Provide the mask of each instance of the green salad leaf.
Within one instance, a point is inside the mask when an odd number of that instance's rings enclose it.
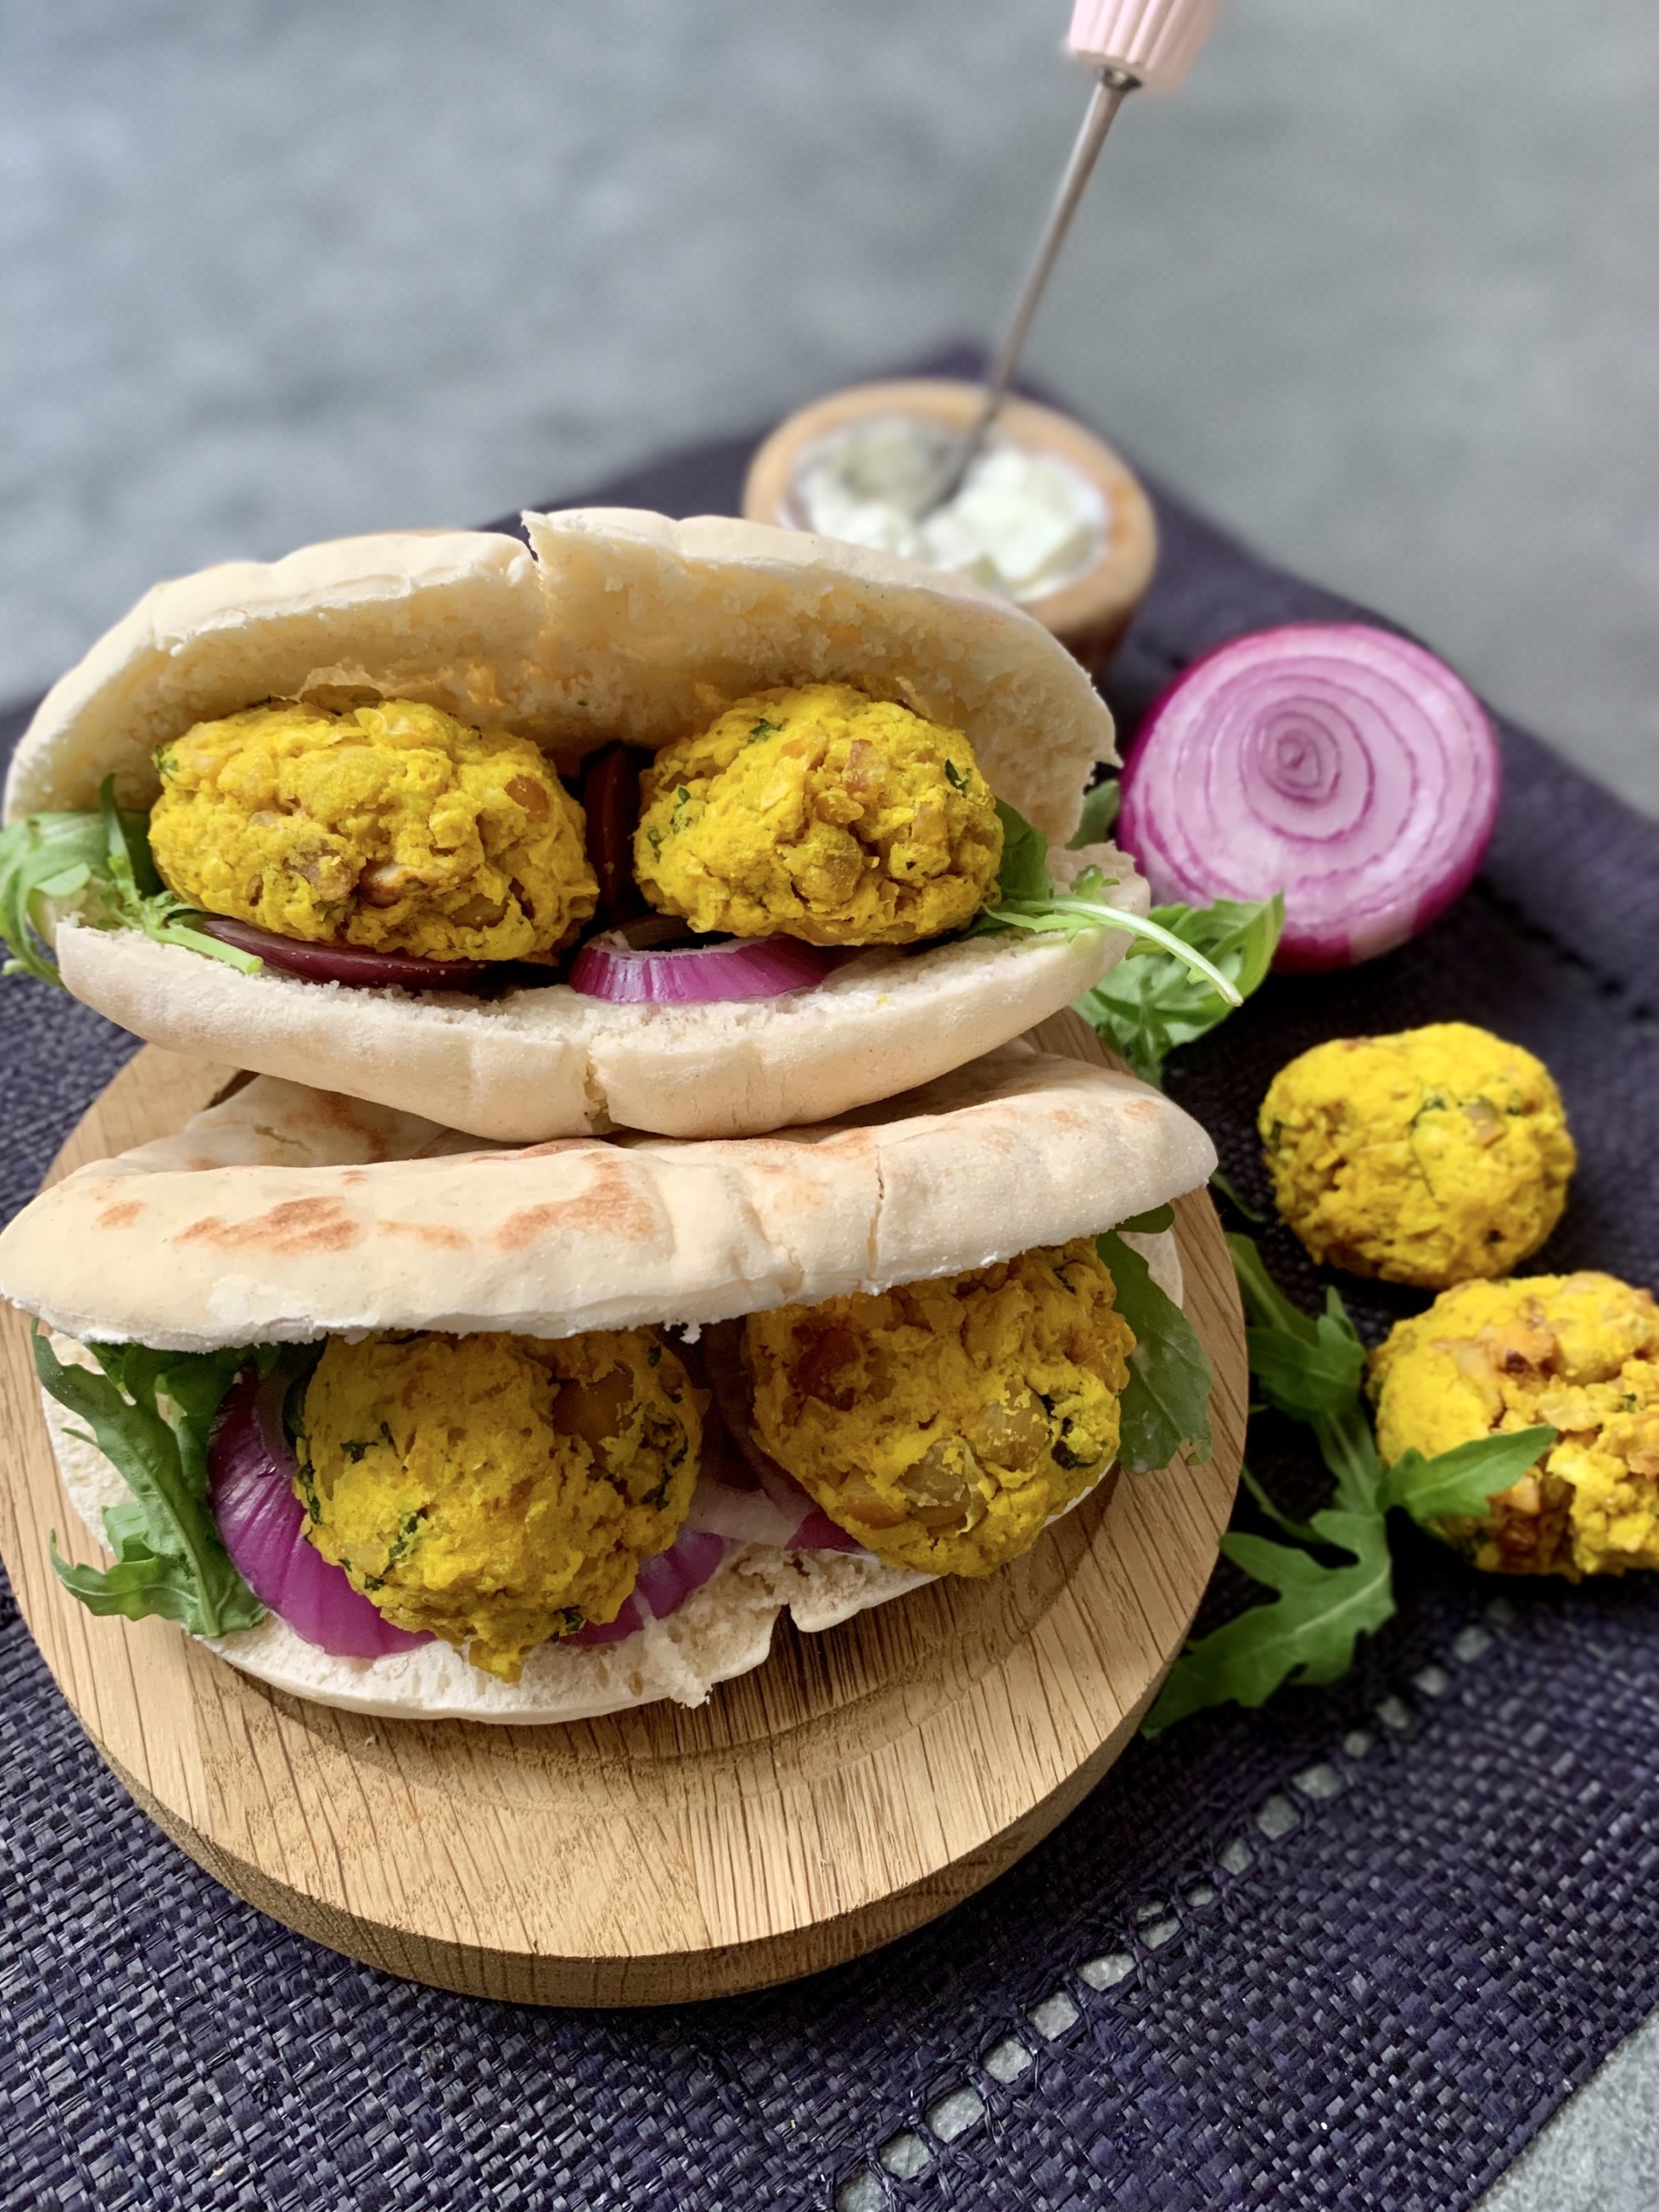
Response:
[[[1098,1254],[1113,1275],[1116,1306],[1135,1334],[1128,1379],[1121,1401],[1120,1462],[1128,1473],[1145,1473],[1162,1470],[1185,1444],[1198,1461],[1209,1458],[1212,1445],[1209,1403],[1213,1375],[1206,1355],[1185,1313],[1154,1282],[1146,1260],[1116,1230],[1098,1239]],[[1133,1232],[1153,1233],[1168,1225],[1173,1211],[1165,1208],[1122,1225]]]
[[[1118,779],[1110,778],[1095,785],[1084,797],[1078,830],[1070,842],[1069,849],[1077,850],[1110,839],[1121,810],[1122,791]]]
[[[1413,1448],[1389,1467],[1382,1484],[1384,1508],[1400,1507],[1432,1533],[1436,1524],[1446,1520],[1482,1517],[1491,1497],[1518,1481],[1555,1442],[1559,1433],[1552,1425],[1540,1425],[1482,1437],[1429,1459]]]
[[[1287,1681],[1321,1685],[1338,1680],[1352,1664],[1357,1636],[1380,1628],[1395,1611],[1387,1531],[1382,1515],[1328,1508],[1313,1516],[1309,1529],[1319,1543],[1344,1554],[1342,1564],[1327,1564],[1308,1550],[1258,1537],[1232,1533],[1223,1538],[1222,1549],[1250,1578],[1279,1593],[1273,1601],[1248,1610],[1190,1647],[1177,1662],[1145,1726],[1154,1734],[1194,1711],[1230,1701],[1255,1708]]]
[[[1086,930],[1107,928],[1149,940],[1179,962],[1192,966],[1209,987],[1233,1006],[1243,1002],[1232,984],[1197,946],[1187,944],[1154,919],[1119,909],[1101,895],[1109,884],[1099,868],[1087,868],[1066,893],[1057,890],[1048,871],[1046,840],[1012,807],[998,799],[995,806],[1003,828],[1004,845],[995,903],[980,912],[969,934],[1000,934],[1012,929],[1077,936]]]
[[[47,1392],[86,1425],[71,1433],[98,1447],[126,1480],[133,1501],[105,1510],[103,1523],[116,1564],[102,1569],[65,1562],[52,1538],[52,1564],[60,1580],[93,1612],[138,1618],[158,1613],[199,1635],[216,1635],[255,1624],[264,1612],[232,1565],[217,1531],[207,1493],[207,1450],[212,1425],[223,1398],[251,1353],[237,1349],[204,1355],[157,1352],[141,1346],[89,1345],[99,1371],[60,1362],[48,1338],[37,1326],[33,1336],[36,1371]]]
[[[251,974],[263,966],[258,957],[220,941],[199,926],[203,917],[163,887],[149,852],[145,814],[118,805],[111,777],[101,785],[99,809],[24,817],[0,831],[0,933],[10,956],[2,972],[24,972],[47,982],[60,982],[49,947],[47,901],[79,899],[77,918],[99,928],[135,928],[158,943],[179,944]]]
[[[1174,904],[1154,906],[1149,919],[1158,931],[1144,930],[1124,959],[1077,1002],[1077,1007],[1146,1081],[1159,1084],[1169,1052],[1207,1033],[1260,986],[1268,973],[1284,924],[1281,895],[1261,904],[1224,900],[1202,908]]]
[[[1226,1238],[1249,1320],[1247,1347],[1251,1371],[1268,1404],[1294,1419],[1306,1421],[1336,1421],[1359,1414],[1365,1349],[1336,1289],[1328,1290],[1325,1312],[1316,1319],[1305,1314],[1284,1298],[1272,1281],[1252,1240],[1236,1233]]]
[[[1245,1491],[1291,1543],[1234,1532],[1223,1538],[1223,1554],[1276,1596],[1241,1613],[1182,1652],[1145,1726],[1152,1735],[1195,1711],[1230,1701],[1254,1708],[1286,1683],[1322,1684],[1338,1680],[1352,1664],[1357,1637],[1382,1627],[1396,1610],[1387,1515],[1398,1507],[1433,1533],[1442,1520],[1482,1516],[1491,1498],[1510,1487],[1557,1438],[1548,1425],[1478,1438],[1430,1459],[1411,1450],[1384,1469],[1361,1399],[1364,1349],[1338,1292],[1330,1290],[1323,1315],[1305,1315],[1279,1293],[1249,1238],[1228,1237],[1249,1320],[1247,1340],[1251,1371],[1268,1403],[1308,1426],[1333,1480],[1330,1501],[1302,1523],[1286,1516],[1247,1469],[1242,1473]]]

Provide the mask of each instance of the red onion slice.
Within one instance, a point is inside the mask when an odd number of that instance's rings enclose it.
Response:
[[[671,948],[633,943],[634,935],[649,932],[653,925],[647,922],[591,938],[578,953],[569,976],[571,988],[578,993],[617,1004],[697,1004],[775,997],[821,983],[837,963],[836,952],[785,937],[717,941]],[[668,923],[664,929],[678,935],[680,925]]]
[[[588,851],[600,886],[599,917],[605,925],[616,925],[644,912],[645,903],[633,875],[632,843],[640,810],[639,765],[629,747],[613,742],[592,756],[584,767],[580,794],[586,820]]]
[[[393,1625],[351,1584],[343,1569],[324,1559],[305,1536],[306,1515],[293,1486],[295,1463],[281,1417],[288,1380],[277,1370],[262,1383],[250,1364],[228,1392],[211,1440],[208,1466],[209,1498],[228,1556],[257,1599],[307,1642],[334,1656],[374,1659],[411,1649],[431,1638]]]
[[[461,988],[477,981],[492,963],[476,960],[442,960],[341,944],[313,943],[285,938],[232,918],[204,914],[200,925],[206,932],[258,957],[270,966],[309,980],[364,987],[396,986],[416,990]]]
[[[1326,625],[1270,629],[1222,646],[1185,671],[1151,709],[1124,774],[1117,837],[1150,880],[1156,900],[1206,905],[1221,899],[1262,900],[1283,889],[1287,918],[1275,966],[1306,971],[1355,964],[1399,945],[1440,913],[1471,881],[1491,836],[1500,795],[1500,756],[1491,722],[1466,686],[1437,658],[1415,644],[1364,625]]]
[[[674,1543],[665,1552],[643,1561],[633,1589],[612,1623],[588,1623],[563,1640],[568,1644],[588,1648],[619,1643],[644,1626],[648,1620],[667,1618],[696,1590],[710,1580],[732,1547],[726,1538],[707,1531],[683,1527]]]

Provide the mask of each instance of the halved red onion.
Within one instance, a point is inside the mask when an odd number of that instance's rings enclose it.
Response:
[[[694,1004],[775,997],[817,985],[837,963],[837,952],[785,937],[664,944],[661,938],[682,936],[684,925],[660,918],[652,918],[591,938],[578,953],[569,976],[572,989],[616,1004]]]
[[[633,874],[632,842],[640,810],[639,760],[626,745],[613,742],[592,756],[584,766],[580,796],[586,819],[588,851],[600,886],[599,918],[606,925],[617,925],[643,913],[645,903]]]
[[[295,1460],[283,1426],[282,1408],[288,1382],[278,1370],[262,1383],[250,1363],[228,1392],[212,1437],[208,1465],[209,1497],[219,1534],[232,1563],[257,1599],[304,1640],[334,1656],[374,1659],[408,1650],[431,1640],[428,1635],[404,1630],[390,1623],[351,1584],[343,1569],[324,1559],[305,1536],[306,1515],[294,1486]]]
[[[1465,683],[1433,656],[1412,642],[1363,625],[1280,627],[1235,640],[1193,664],[1150,709],[1123,777],[1117,839],[1147,875],[1157,901],[1261,900],[1283,890],[1287,919],[1274,965],[1293,971],[1341,967],[1370,958],[1402,943],[1441,912],[1472,880],[1493,831],[1500,793],[1501,762],[1492,723]]]
[[[462,988],[477,981],[492,963],[476,960],[442,960],[342,944],[314,943],[285,938],[233,918],[203,914],[200,925],[206,932],[256,956],[270,966],[307,979],[364,987],[395,986],[415,990]]]
[[[612,1623],[588,1623],[562,1641],[578,1647],[602,1646],[620,1642],[652,1620],[669,1618],[694,1592],[711,1580],[732,1547],[724,1536],[684,1526],[668,1550],[642,1562],[633,1589]]]

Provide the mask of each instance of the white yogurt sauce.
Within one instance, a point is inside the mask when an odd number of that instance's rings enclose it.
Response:
[[[1086,477],[1057,456],[993,441],[983,448],[950,503],[918,519],[950,456],[952,437],[942,426],[919,418],[891,416],[863,421],[815,443],[802,454],[793,489],[801,519],[814,532],[900,555],[974,580],[1018,601],[1033,601],[1077,578],[1096,563],[1105,545],[1109,518],[1106,498]]]

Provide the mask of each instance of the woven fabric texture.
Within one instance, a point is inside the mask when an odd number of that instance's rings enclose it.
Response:
[[[1659,1996],[1653,1895],[1659,1847],[1659,1595],[1638,1580],[1570,1592],[1483,1584],[1427,1541],[1408,1542],[1400,1615],[1336,1689],[1284,1695],[1263,1715],[1205,1715],[1130,1753],[1064,1828],[977,1900],[886,1953],[779,1993],[664,2012],[537,2013],[404,1985],[311,1946],[224,1894],[147,1823],[100,1765],[54,1688],[9,1600],[0,1604],[0,2204],[20,2212],[537,2212],[910,2206],[989,2212],[1184,2212],[1224,2205],[1448,2212],[1470,2203]],[[1541,1052],[1561,1080],[1585,1162],[1567,1223],[1537,1266],[1600,1265],[1648,1282],[1659,1277],[1659,1204],[1651,1168],[1659,1029],[1643,995],[1659,915],[1659,835],[1519,729],[1503,729],[1509,788],[1491,859],[1474,893],[1415,944],[1355,975],[1274,983],[1220,1034],[1176,1065],[1170,1087],[1215,1130],[1236,1185],[1265,1198],[1250,1133],[1256,1101],[1281,1060],[1324,1036],[1457,1016],[1485,1023]],[[1166,497],[1160,577],[1110,685],[1126,727],[1173,670],[1240,630],[1358,611],[1259,562]],[[21,983],[5,989],[0,1196],[12,1208],[130,1046],[89,1013]],[[602,493],[679,512],[734,507],[747,442],[674,456]],[[1263,1435],[1255,1456],[1294,1502],[1317,1481],[1291,1437]],[[1313,1277],[1285,1236],[1267,1231],[1269,1256],[1287,1285],[1311,1294]],[[1391,1301],[1344,1287],[1373,1332]]]

